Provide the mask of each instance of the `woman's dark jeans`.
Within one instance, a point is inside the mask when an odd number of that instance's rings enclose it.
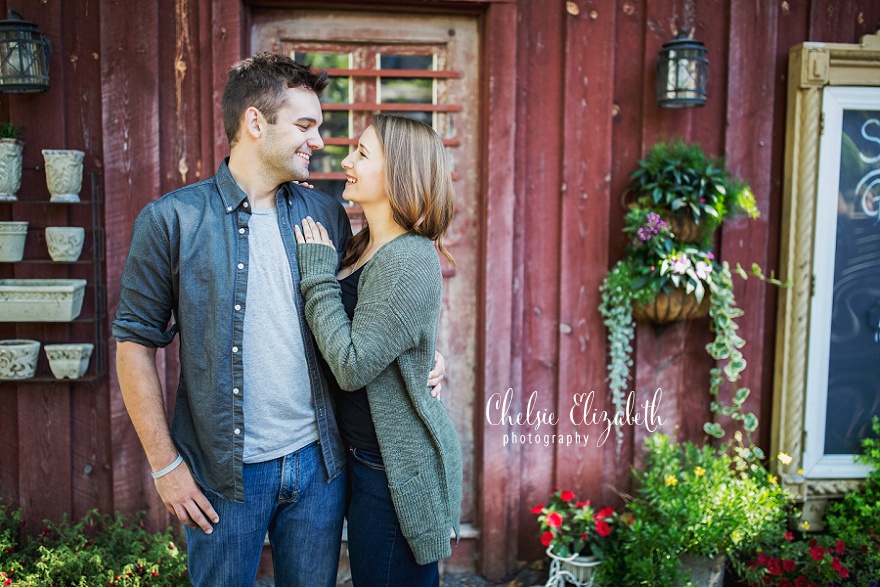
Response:
[[[439,587],[438,562],[418,566],[410,548],[401,531],[393,505],[381,455],[376,453],[353,448],[349,451],[348,465],[350,488],[350,500],[347,513],[348,527],[348,545],[353,587]]]

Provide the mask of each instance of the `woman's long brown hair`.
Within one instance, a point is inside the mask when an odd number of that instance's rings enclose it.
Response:
[[[441,138],[430,125],[406,117],[381,114],[374,116],[372,125],[376,133],[384,156],[386,191],[389,197],[393,219],[404,229],[435,241],[440,252],[454,265],[455,261],[443,245],[443,238],[453,218],[454,206],[454,192],[450,168]],[[352,266],[362,255],[369,243],[369,226],[365,225],[363,229],[351,239],[342,262],[345,267]]]

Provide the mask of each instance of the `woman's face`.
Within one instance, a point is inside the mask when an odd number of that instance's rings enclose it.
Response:
[[[387,200],[384,168],[385,160],[374,128],[370,126],[361,135],[357,149],[349,154],[341,163],[347,177],[347,183],[342,195],[344,199],[364,205]]]

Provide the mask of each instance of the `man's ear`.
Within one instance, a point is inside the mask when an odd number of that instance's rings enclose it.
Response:
[[[256,108],[252,106],[247,109],[244,114],[244,131],[254,139],[258,139],[261,137],[267,123],[261,112]]]

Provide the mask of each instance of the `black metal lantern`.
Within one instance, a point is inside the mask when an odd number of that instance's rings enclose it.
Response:
[[[48,40],[35,24],[25,21],[18,12],[10,8],[8,20],[0,21],[0,92],[13,93],[25,93],[42,92],[49,89],[49,66],[50,46]]]
[[[709,68],[708,67],[707,50],[702,42],[689,38],[686,31],[682,29],[676,39],[663,44],[655,63],[656,77],[656,99],[659,106],[667,108],[683,108],[706,105]]]

